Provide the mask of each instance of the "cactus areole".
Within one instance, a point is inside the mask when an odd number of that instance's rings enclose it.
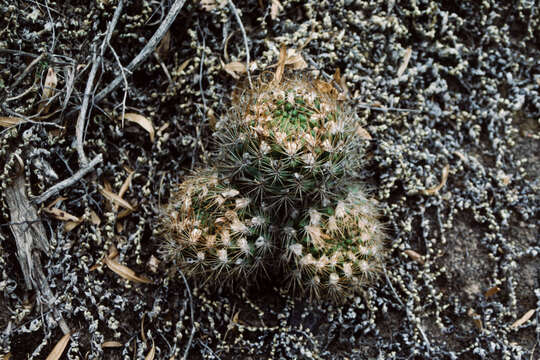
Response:
[[[375,278],[385,258],[384,237],[377,207],[367,195],[356,174],[362,163],[366,139],[358,135],[358,125],[352,112],[338,100],[337,91],[330,84],[319,80],[290,74],[288,78],[266,81],[261,76],[255,89],[244,89],[233,103],[227,119],[217,130],[217,152],[211,168],[198,170],[177,187],[163,217],[165,241],[162,252],[188,275],[206,282],[223,283],[255,280],[266,277],[286,283],[294,293],[341,300],[356,292]]]

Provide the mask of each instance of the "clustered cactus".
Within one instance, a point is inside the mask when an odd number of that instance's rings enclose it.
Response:
[[[290,79],[265,81],[260,78],[256,89],[246,89],[234,102],[226,123],[216,132],[218,149],[211,168],[199,170],[182,183],[174,194],[164,217],[165,253],[190,276],[219,284],[240,279],[256,279],[262,276],[274,278],[278,276],[297,292],[307,293],[313,297],[329,297],[340,299],[359,289],[377,274],[385,255],[383,232],[377,207],[368,197],[356,174],[363,157],[365,139],[358,134],[358,126],[352,114],[338,101],[336,90],[327,82],[292,75]]]

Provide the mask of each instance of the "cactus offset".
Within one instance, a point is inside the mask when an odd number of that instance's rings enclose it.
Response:
[[[338,102],[335,91],[328,83],[296,77],[289,80],[262,82],[258,88],[246,90],[234,104],[226,123],[217,132],[218,152],[214,159],[214,168],[200,171],[180,185],[169,206],[164,221],[166,238],[165,253],[191,276],[218,283],[238,279],[256,279],[266,267],[272,269],[272,274],[281,274],[292,289],[312,296],[339,299],[357,291],[377,274],[384,260],[384,237],[377,208],[366,196],[355,174],[362,162],[364,140],[357,134],[354,116]]]

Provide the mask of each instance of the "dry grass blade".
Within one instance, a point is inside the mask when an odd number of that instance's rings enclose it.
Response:
[[[166,59],[169,53],[171,40],[170,31],[167,31],[155,51],[158,55],[161,60]]]
[[[102,195],[114,204],[115,204],[130,210],[132,211],[135,209],[127,201],[123,199],[118,195],[104,188],[100,188],[99,190]]]
[[[532,310],[527,311],[524,315],[513,323],[510,327],[513,328],[517,328],[525,323],[532,317],[535,312],[535,309],[530,309]]]
[[[412,51],[411,47],[410,47],[405,50],[405,52],[404,57],[402,63],[399,68],[397,74],[397,76],[398,78],[402,76],[405,71],[407,67],[411,57]]]
[[[136,123],[149,133],[151,142],[154,142],[155,134],[154,126],[153,125],[152,121],[145,117],[139,114],[133,113],[126,113],[125,115],[125,119],[132,122]]]
[[[5,127],[11,127],[16,125],[24,121],[24,119],[16,117],[0,117],[0,126]]]
[[[123,344],[117,341],[106,341],[100,346],[103,348],[115,348],[124,346]]]
[[[413,250],[412,250],[409,249],[404,251],[405,254],[414,261],[421,265],[423,265],[425,262],[423,256]]]
[[[493,286],[495,287],[492,287],[485,292],[485,297],[488,298],[496,294],[500,291],[500,288],[497,286]]]
[[[56,360],[60,359],[70,339],[71,334],[67,333],[69,334],[64,335],[55,346],[51,352],[47,357],[46,360]]]
[[[426,195],[432,195],[437,194],[440,189],[446,184],[449,172],[450,166],[447,164],[443,169],[442,174],[442,178],[440,184],[432,188],[423,190],[422,193]]]
[[[104,261],[108,268],[123,278],[134,282],[141,283],[152,283],[152,281],[144,277],[137,276],[133,270],[119,263],[115,260],[107,256]]]

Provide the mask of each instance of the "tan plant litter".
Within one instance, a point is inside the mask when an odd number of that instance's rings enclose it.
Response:
[[[0,117],[0,126],[5,127],[11,127],[16,125],[24,121],[24,119],[17,117]]]
[[[71,334],[68,333],[61,338],[47,357],[46,360],[56,360],[60,359],[70,339]]]
[[[45,115],[48,111],[50,106],[49,99],[54,95],[58,81],[56,73],[51,66],[48,70],[44,85],[40,104],[37,111]]]
[[[402,76],[405,71],[407,67],[411,57],[412,51],[411,47],[410,47],[406,49],[405,52],[402,63],[399,68],[397,74],[397,76],[398,78]]]
[[[126,113],[124,117],[125,117],[126,120],[133,122],[139,125],[145,130],[149,133],[150,138],[151,142],[154,142],[155,134],[155,132],[153,124],[151,120],[139,114],[135,113]]]
[[[117,341],[106,341],[100,346],[103,348],[115,348],[124,346],[125,345]]]
[[[103,196],[114,204],[118,205],[124,208],[128,209],[132,211],[134,210],[133,206],[128,202],[126,200],[122,199],[122,197],[103,187],[100,187],[99,191]]]
[[[449,172],[450,167],[448,164],[443,168],[441,182],[437,185],[431,188],[422,190],[422,193],[426,195],[433,195],[437,194],[440,189],[446,184]]]
[[[527,311],[524,315],[513,323],[510,327],[513,328],[517,328],[522,325],[526,323],[533,315],[535,313],[535,309],[530,309],[532,310]]]
[[[416,251],[408,249],[403,252],[411,259],[421,265],[424,265],[425,261],[423,256],[416,252]]]
[[[119,263],[113,258],[109,257],[105,257],[104,261],[108,268],[124,279],[139,283],[143,283],[148,284],[153,282],[149,279],[145,278],[146,277],[137,276],[135,272],[131,269],[126,266]]]

